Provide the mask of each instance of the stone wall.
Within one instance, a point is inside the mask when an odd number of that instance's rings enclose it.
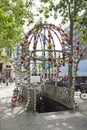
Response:
[[[69,109],[73,109],[74,107],[74,95],[71,89],[70,89],[63,87],[58,87],[51,85],[46,85],[44,89],[44,92],[45,96],[63,105],[69,108]]]
[[[56,86],[58,87],[51,85],[47,85],[49,84],[45,85],[45,88],[43,85],[41,86],[44,96],[46,96],[46,97],[55,101],[65,106],[70,109],[73,109],[74,107],[74,99],[73,101],[74,97],[72,90],[64,87],[60,87]],[[34,101],[33,103],[34,97],[34,93],[33,89],[31,89],[30,90],[30,95],[31,99],[30,97],[31,101],[31,106],[33,109],[33,105]],[[27,101],[27,87],[24,87],[23,85],[23,94],[26,101]],[[33,86],[31,87],[33,88]]]

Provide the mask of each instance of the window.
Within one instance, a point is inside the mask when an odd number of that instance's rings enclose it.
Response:
[[[6,65],[6,68],[11,68],[11,65]]]
[[[4,64],[0,63],[0,72],[2,72],[2,65]]]
[[[10,72],[6,72],[6,78],[10,78],[11,77],[11,73]]]

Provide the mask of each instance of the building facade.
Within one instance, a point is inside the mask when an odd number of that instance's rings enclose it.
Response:
[[[7,79],[11,78],[15,78],[14,69],[13,64],[9,61],[4,60],[0,60],[0,77],[6,78]],[[10,59],[12,56],[12,55],[9,50],[9,53],[7,52],[5,48],[2,49],[2,54],[0,55],[4,56],[7,55]]]
[[[76,75],[77,79],[83,80],[81,81],[83,82],[87,80],[87,44],[83,44],[80,33],[78,29],[74,29],[73,34],[73,53],[75,54],[76,49],[75,48],[76,42],[80,41],[78,42],[80,43],[79,46],[79,51],[80,53],[83,49],[84,51],[83,56],[82,57],[78,64],[77,77]],[[64,76],[62,77],[68,76],[68,65],[66,62],[65,66],[63,66],[61,67],[61,71],[60,76]],[[66,26],[68,27],[64,27],[66,28],[64,29],[67,34],[69,34],[69,26]]]

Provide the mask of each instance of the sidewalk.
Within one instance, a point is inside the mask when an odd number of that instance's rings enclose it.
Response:
[[[79,106],[80,107],[76,109],[71,111],[62,111],[56,112],[44,113],[30,112],[25,112],[22,106],[23,105],[18,105],[17,107],[13,108],[11,106],[11,101],[12,91],[14,88],[14,84],[11,84],[7,87],[3,86],[5,87],[0,88],[0,130],[87,130],[87,101],[84,101],[79,98],[79,94],[76,94],[75,99],[77,103],[78,101]]]

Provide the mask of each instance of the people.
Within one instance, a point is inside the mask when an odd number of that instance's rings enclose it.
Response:
[[[13,82],[13,78],[11,76],[9,79],[9,82]]]
[[[6,81],[5,77],[4,79],[3,77],[2,82],[5,83]]]
[[[2,77],[0,77],[0,82],[2,82]]]
[[[87,79],[85,82],[86,86],[87,84]]]
[[[8,82],[6,82],[6,86],[8,86]]]

